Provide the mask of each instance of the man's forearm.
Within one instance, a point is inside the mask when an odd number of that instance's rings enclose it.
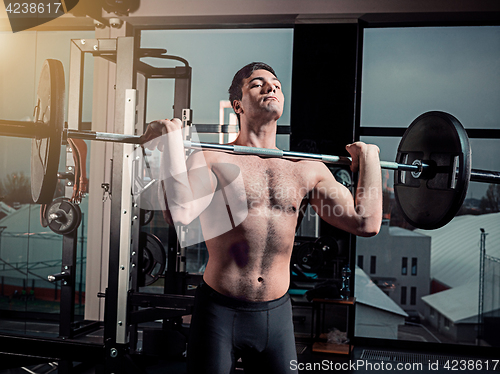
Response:
[[[355,200],[356,204],[356,211],[361,217],[364,230],[368,232],[378,232],[381,224],[382,214],[382,183],[380,163],[378,154],[378,150],[374,147],[370,147],[360,155],[359,164],[359,177]]]
[[[162,138],[162,147],[163,149],[160,168],[161,192],[169,209],[173,222],[177,224],[186,225],[199,216],[203,210],[207,207],[211,200],[213,192],[213,181],[211,179],[211,172],[208,167],[202,154],[195,157],[195,161],[188,166],[185,157],[185,151],[183,143],[182,131],[178,129],[167,133]]]

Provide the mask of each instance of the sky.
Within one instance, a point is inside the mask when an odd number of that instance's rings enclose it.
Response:
[[[380,127],[406,127],[421,114],[435,110],[447,112],[456,117],[465,128],[500,129],[500,27],[426,27],[424,28],[386,28],[365,30],[363,61],[361,109],[361,125]],[[500,140],[471,139],[472,157],[472,169],[500,170]],[[397,152],[399,138],[379,138],[365,137],[365,141],[374,142],[381,147],[381,159],[393,161]],[[481,198],[484,194],[488,184],[471,182],[468,197]]]

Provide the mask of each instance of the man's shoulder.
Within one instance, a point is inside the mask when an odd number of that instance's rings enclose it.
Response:
[[[208,162],[217,162],[217,160],[224,159],[227,154],[228,156],[228,154],[224,152],[211,150],[203,149],[196,149],[198,150],[194,150],[189,156],[189,159],[204,159]]]
[[[321,161],[311,160],[301,160],[297,162],[297,164],[300,169],[303,169],[315,174],[321,174],[328,173],[329,171],[328,167],[322,162]]]

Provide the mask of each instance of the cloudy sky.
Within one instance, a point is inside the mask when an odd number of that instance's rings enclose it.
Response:
[[[436,110],[447,112],[455,116],[465,128],[478,128],[489,129],[500,128],[500,27],[435,27],[433,28],[371,29],[365,30],[361,114],[361,124],[367,126],[408,127],[416,117],[425,112]],[[472,167],[479,169],[500,170],[500,140],[471,139]],[[376,142],[382,147],[381,158],[394,161],[399,139],[367,138],[366,141]],[[471,183],[469,197],[479,198],[484,195],[487,184]]]
[[[362,89],[361,126],[406,127],[422,113],[433,110],[445,111],[456,116],[466,128],[500,128],[500,27],[433,27],[425,28],[365,29]],[[194,123],[218,123],[218,101],[227,99],[227,87],[234,73],[238,68],[251,61],[266,61],[274,67],[282,81],[285,97],[290,98],[293,40],[293,30],[198,30],[144,31],[142,38],[142,47],[166,48],[168,53],[185,57],[193,68],[192,106],[194,110]],[[473,168],[500,170],[500,145],[497,141],[473,139],[471,143],[473,150]],[[148,107],[148,121],[162,116],[165,112],[165,102],[173,101],[173,86],[171,82],[153,81],[150,87]],[[382,159],[391,161],[395,159],[399,138],[364,138],[366,142],[378,143],[382,149]],[[479,198],[484,195],[487,184],[471,183],[469,197]],[[290,108],[287,104],[279,124],[290,125]],[[278,145],[286,149],[288,137],[281,137]],[[170,62],[149,60],[159,66],[172,66]]]

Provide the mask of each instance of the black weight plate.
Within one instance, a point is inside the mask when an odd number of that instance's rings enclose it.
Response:
[[[414,178],[411,173],[398,170],[394,172],[394,185],[396,202],[401,209],[406,220],[415,227],[425,229],[436,229],[445,225],[454,217],[460,208],[466,195],[471,173],[471,149],[466,131],[457,119],[448,113],[434,111],[423,114],[413,121],[403,136],[398,148],[396,163],[412,164],[417,159],[433,166],[430,175],[421,179]]]
[[[160,240],[155,236],[145,232],[141,232],[139,239],[139,246],[142,251],[142,261],[140,269],[141,271],[139,277],[141,287],[142,286],[147,286],[155,282],[164,272],[166,265],[166,252],[164,247]]]
[[[48,205],[45,211],[45,217],[48,223],[48,227],[57,234],[64,235],[71,233],[80,226],[81,218],[81,211],[79,207],[71,202],[66,198],[57,198]],[[54,218],[53,215],[58,215],[60,218]]]
[[[320,236],[314,243],[322,249],[325,260],[331,260],[340,255],[341,254],[341,250],[338,243],[336,239],[330,236]]]
[[[310,242],[306,242],[300,246],[297,250],[295,257],[295,263],[303,270],[309,272],[316,272],[321,269],[324,264],[323,250],[323,246],[316,243]]]
[[[56,187],[63,128],[64,124],[64,94],[65,90],[64,75],[64,71],[62,63],[57,60],[48,59],[44,63],[40,76],[37,94],[37,105],[35,113],[36,116],[35,121],[42,122],[46,127],[44,133],[44,137],[32,139],[31,156],[31,187],[33,203],[47,204],[52,201]]]

